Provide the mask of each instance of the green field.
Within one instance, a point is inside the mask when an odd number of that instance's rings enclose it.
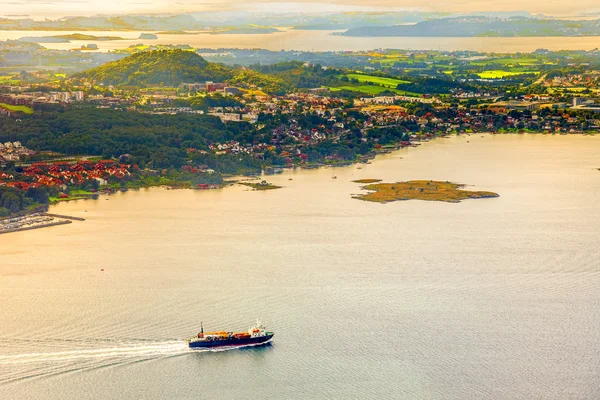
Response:
[[[7,75],[0,75],[0,84],[15,85],[21,84],[19,79],[14,79],[13,76]]]
[[[492,60],[496,63],[500,63],[506,65],[513,65],[517,64],[522,65],[536,65],[540,63],[540,60],[536,58],[530,58],[525,57],[521,58],[509,58]]]
[[[97,196],[97,193],[95,193],[88,191],[77,189],[75,189],[70,191],[68,198],[64,198],[50,196],[49,198],[50,204],[55,204],[59,202],[87,199],[93,198]]]
[[[505,77],[516,76],[526,74],[539,74],[539,71],[513,71],[493,70],[484,71],[477,74],[480,78],[485,79],[501,79]]]
[[[520,58],[506,58],[492,59],[494,58],[489,59],[479,60],[470,62],[470,65],[479,66],[483,66],[491,64],[514,65],[518,64],[524,66],[540,65],[540,60],[536,58],[526,57],[522,57]]]
[[[2,107],[15,112],[21,112],[27,114],[31,114],[34,112],[33,109],[27,106],[19,106],[11,105],[3,103],[0,103],[0,107]]]
[[[346,86],[332,87],[328,87],[333,93],[338,91],[345,90],[363,93],[369,95],[377,95],[383,92],[388,91],[394,92],[395,94],[402,95],[414,96],[418,97],[420,95],[413,93],[404,91],[393,88],[384,87],[375,85],[360,85],[356,86],[344,85]]]
[[[365,75],[361,74],[345,74],[350,79],[357,79],[360,83],[371,82],[378,85],[389,88],[396,88],[398,84],[406,83],[410,83],[410,82],[398,79],[381,77]]]

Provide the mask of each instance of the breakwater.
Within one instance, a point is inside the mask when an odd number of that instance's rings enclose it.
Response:
[[[69,224],[73,223],[72,222],[71,220],[61,220],[63,221],[48,222],[50,223],[31,226],[26,226],[12,229],[2,230],[1,229],[0,234],[12,233],[15,232],[31,230],[38,229],[55,226]]]
[[[44,213],[44,215],[49,217],[58,218],[69,220],[80,221],[85,221],[85,219],[80,217],[76,217],[63,215],[50,213]]]

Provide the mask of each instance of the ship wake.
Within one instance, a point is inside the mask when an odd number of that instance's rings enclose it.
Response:
[[[0,341],[0,386],[24,380],[46,378],[63,374],[78,373],[104,368],[108,368],[142,362],[150,362],[173,357],[183,356],[189,354],[219,352],[255,346],[251,345],[201,349],[190,349],[184,340],[169,340],[155,341],[144,339],[118,340],[108,339],[88,339],[82,340],[62,339],[29,340],[18,340]],[[32,353],[31,349],[40,349]]]
[[[88,348],[65,351],[25,353],[21,354],[5,355],[0,355],[0,366],[9,365],[35,363],[47,363],[71,361],[97,359],[129,358],[144,357],[161,357],[177,355],[187,352],[187,346],[180,341],[175,341],[171,342],[159,342],[151,344],[128,344],[106,348]]]
[[[43,378],[70,373],[84,372],[102,368],[107,368],[141,362],[147,362],[184,355],[190,352],[186,343],[180,340],[151,341],[147,340],[112,340],[108,339],[72,340],[49,339],[41,341],[23,340],[17,340],[1,343],[0,350],[0,386],[28,379]],[[40,351],[31,352],[32,348]]]

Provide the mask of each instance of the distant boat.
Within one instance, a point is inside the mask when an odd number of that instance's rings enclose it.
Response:
[[[270,341],[275,333],[266,331],[266,329],[257,319],[257,324],[249,329],[247,332],[227,332],[223,331],[213,332],[204,332],[203,326],[201,322],[201,332],[193,338],[187,339],[188,344],[190,348],[207,348],[231,346],[257,345],[264,344]]]

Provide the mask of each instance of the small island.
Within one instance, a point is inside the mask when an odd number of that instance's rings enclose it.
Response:
[[[283,188],[280,186],[274,185],[264,180],[259,183],[245,182],[238,182],[238,184],[250,187],[254,189],[255,190],[270,190]]]
[[[138,39],[153,40],[159,39],[158,38],[156,34],[148,33],[141,33]]]
[[[383,180],[379,179],[371,179],[367,178],[369,179],[360,179],[352,181],[352,182],[356,183],[367,184],[380,182]]]
[[[353,196],[354,198],[366,201],[385,203],[402,200],[410,200],[414,199],[419,200],[451,202],[456,203],[466,199],[491,198],[500,196],[496,193],[484,191],[469,191],[461,190],[465,185],[456,183],[448,182],[425,180],[412,180],[412,181],[389,183],[380,183],[368,184],[362,188],[372,192]]]

